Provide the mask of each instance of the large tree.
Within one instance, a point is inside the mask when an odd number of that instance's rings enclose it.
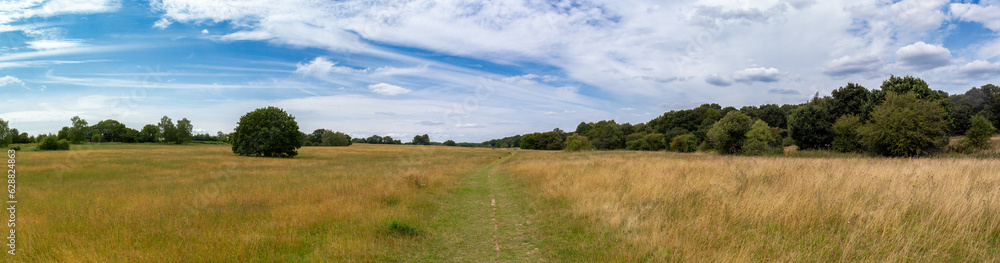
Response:
[[[295,118],[279,108],[269,106],[265,108],[259,108],[241,117],[234,131],[231,135],[232,151],[238,155],[273,157],[293,157],[297,155],[297,149],[302,146],[302,138]]]
[[[844,115],[853,114],[857,116],[866,117],[870,111],[872,92],[859,84],[849,83],[847,85],[832,91],[832,102],[831,113],[833,118],[838,118]]]
[[[137,141],[140,142],[157,142],[159,135],[159,126],[152,124],[148,124],[143,127],[141,131],[138,132]]]
[[[881,105],[875,107],[868,122],[859,129],[863,144],[873,153],[888,156],[918,156],[930,154],[941,150],[948,142],[947,130],[948,124],[944,110],[938,102],[921,99],[917,93],[911,92],[900,94],[890,91]]]

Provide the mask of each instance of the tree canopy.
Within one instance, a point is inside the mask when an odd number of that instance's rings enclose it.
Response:
[[[238,155],[273,157],[293,157],[298,154],[297,149],[302,146],[302,138],[295,118],[279,108],[269,106],[265,108],[260,108],[248,113],[241,117],[230,139],[232,144],[232,151]]]

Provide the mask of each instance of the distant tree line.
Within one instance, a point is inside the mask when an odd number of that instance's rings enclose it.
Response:
[[[483,146],[498,148],[517,147],[524,149],[555,150],[576,150],[592,148],[598,150],[631,150],[691,152],[697,150],[713,150],[723,154],[765,155],[782,153],[782,146],[796,145],[801,149],[826,149],[844,152],[863,152],[886,156],[920,156],[948,150],[949,136],[967,135],[963,142],[951,146],[953,151],[968,152],[990,147],[989,139],[1000,125],[1000,88],[992,84],[972,89],[963,94],[949,95],[944,91],[930,89],[927,83],[919,78],[890,76],[878,89],[870,90],[858,84],[850,83],[833,91],[831,96],[816,96],[808,102],[796,105],[776,105],[746,106],[739,109],[712,104],[705,104],[692,109],[667,112],[645,123],[633,124],[627,123],[619,124],[612,120],[580,123],[573,133],[565,132],[558,129],[549,132],[518,135],[482,142]]]
[[[190,121],[184,118],[175,123],[165,115],[158,124],[149,124],[144,126],[142,130],[132,129],[113,119],[108,119],[91,125],[85,120],[78,116],[70,118],[71,126],[65,126],[55,134],[41,134],[37,136],[31,136],[24,132],[20,132],[16,129],[8,129],[7,121],[0,120],[0,147],[5,147],[11,143],[19,144],[32,143],[39,143],[39,149],[61,149],[68,150],[68,144],[80,144],[88,142],[99,143],[111,142],[122,143],[146,143],[157,142],[171,144],[185,144],[194,140],[205,141],[227,141],[228,135],[221,132],[216,136],[205,134],[192,135],[193,127]]]

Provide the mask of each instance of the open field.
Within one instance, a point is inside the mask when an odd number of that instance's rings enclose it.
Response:
[[[440,205],[439,198],[465,174],[496,160],[505,152],[441,147],[371,146],[362,144],[349,147],[309,147],[301,149],[298,157],[292,159],[252,158],[233,155],[228,146],[204,145],[175,146],[155,145],[120,145],[74,146],[74,151],[35,152],[26,150],[18,153],[19,193],[19,256],[7,258],[32,262],[161,262],[196,261],[227,262],[372,261],[390,260],[406,253],[398,250],[420,240],[411,233],[426,230]]]
[[[738,157],[713,155],[636,152],[526,152],[516,161],[499,171],[518,178],[539,203],[554,225],[582,224],[592,232],[609,235],[624,243],[604,242],[607,247],[597,254],[581,244],[556,240],[552,248],[567,256],[581,259],[663,261],[876,261],[969,262],[996,261],[1000,255],[1000,159],[787,158],[783,157]],[[572,231],[550,229],[546,235],[574,241]]]
[[[347,147],[306,147],[293,159],[238,157],[225,145],[106,145],[75,145],[72,151],[38,152],[27,147],[18,153],[18,257],[7,257],[22,262],[341,262],[345,261],[476,262],[737,261],[994,261],[1000,256],[1000,160],[993,158],[949,158],[905,159],[846,157],[749,157],[628,151],[556,152],[358,144]]]

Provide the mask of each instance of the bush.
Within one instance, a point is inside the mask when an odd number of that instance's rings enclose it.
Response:
[[[992,148],[991,137],[996,133],[996,129],[988,119],[981,115],[976,115],[971,120],[971,128],[966,133],[967,144],[969,148],[978,149],[988,149]]]
[[[834,138],[831,144],[833,150],[841,152],[855,152],[861,150],[860,139],[860,135],[857,133],[862,124],[859,116],[852,114],[840,116],[833,125]]]
[[[341,132],[335,132],[327,130],[321,137],[321,143],[314,145],[331,146],[350,146],[352,143],[350,136]]]
[[[741,152],[742,147],[745,139],[745,134],[750,130],[751,120],[748,116],[738,111],[732,111],[712,126],[707,135],[709,140],[714,144],[717,151],[722,154],[732,154]]]
[[[779,145],[779,136],[769,127],[767,123],[761,120],[757,120],[745,135],[746,139],[742,147],[742,153],[748,155],[756,155],[779,154],[783,152],[782,148]]]
[[[67,140],[63,139],[58,141],[56,136],[48,136],[41,140],[38,145],[38,149],[43,150],[69,150],[70,144]]]
[[[886,156],[921,156],[940,151],[948,143],[947,130],[949,126],[942,105],[938,102],[919,99],[915,93],[897,94],[890,91],[882,104],[874,108],[869,122],[859,129],[863,145],[873,153]]]
[[[241,117],[235,130],[231,135],[232,147],[233,152],[240,155],[274,157],[293,157],[297,155],[297,150],[302,144],[299,128],[295,119],[280,108],[268,107],[254,110]]]
[[[711,150],[712,149],[710,144],[706,141],[702,141],[699,145],[697,150],[701,152],[707,152]]]
[[[567,137],[565,144],[565,151],[571,151],[592,150],[593,147],[587,138],[582,135],[574,134]]]
[[[673,138],[670,144],[671,149],[678,152],[694,152],[697,148],[697,139],[695,135],[691,133],[680,135]]]
[[[455,146],[458,144],[455,141],[451,140],[447,140],[442,144],[445,146]]]
[[[627,142],[626,145],[626,150],[639,150],[643,151],[650,150],[650,146],[645,140],[639,139],[640,140],[635,140]]]

